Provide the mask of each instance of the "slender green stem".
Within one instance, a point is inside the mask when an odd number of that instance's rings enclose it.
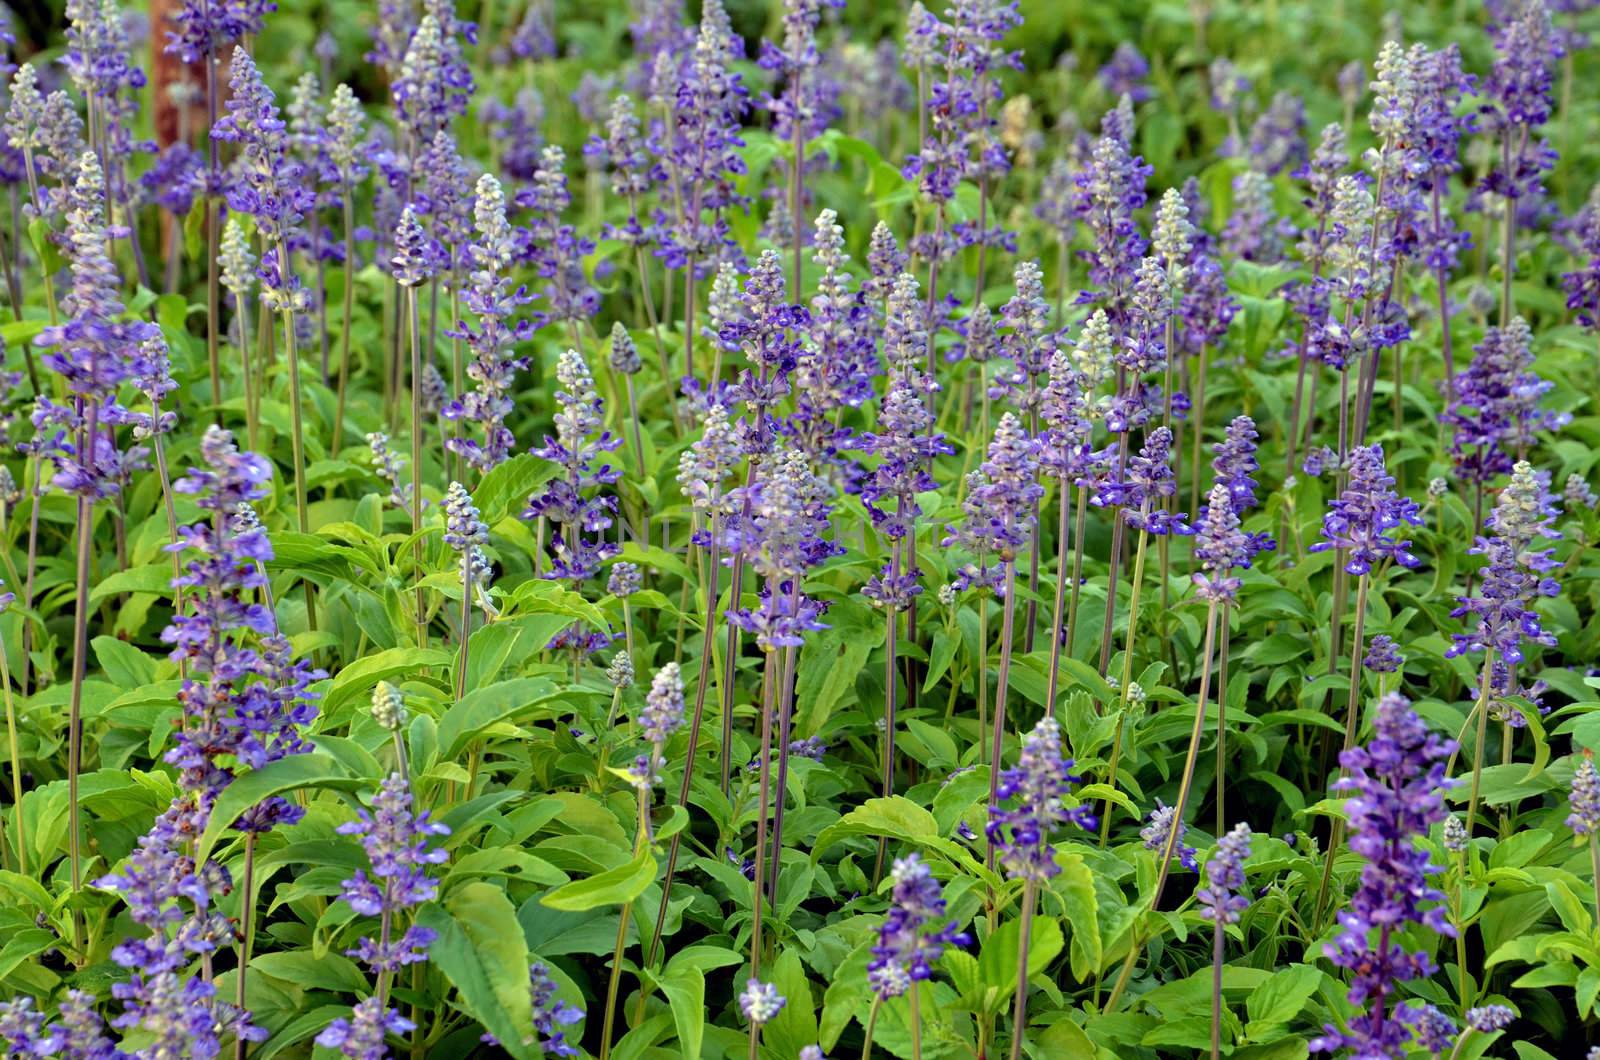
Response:
[[[1476,824],[1476,814],[1480,798],[1482,767],[1487,734],[1488,704],[1492,682],[1495,651],[1492,645],[1486,648],[1485,660],[1480,678],[1480,689],[1478,702],[1476,706],[1477,726],[1473,757],[1473,769],[1466,823],[1467,833],[1471,834]]]
[[[875,994],[869,1013],[865,1028],[861,1060],[868,1060],[871,1053],[871,1047],[876,1024],[882,1003],[882,996]]]
[[[1183,829],[1182,821],[1191,790],[1201,737],[1203,733],[1212,667],[1211,660],[1216,637],[1219,602],[1213,598],[1208,607],[1202,661],[1202,673],[1194,720],[1177,799],[1172,812],[1172,824],[1168,830],[1166,842],[1158,855],[1160,859],[1157,877],[1147,910],[1153,912],[1158,908]],[[1146,939],[1137,932],[1103,1012],[1113,1012],[1126,986]]]
[[[290,375],[291,433],[294,493],[297,530],[303,534],[309,532],[309,527],[305,473],[302,390],[292,308],[286,303],[281,311],[285,340],[285,353]],[[317,629],[314,591],[310,579],[303,581],[306,603],[308,628],[313,631]],[[286,241],[280,238],[277,243],[280,271],[285,283],[290,275],[290,261]]]
[[[415,611],[416,643],[420,649],[426,649],[428,642],[428,623],[425,594],[422,584],[424,574],[422,544],[422,443],[425,423],[422,412],[422,360],[418,313],[417,288],[408,285],[405,289],[405,308],[410,338],[411,442],[411,490],[408,505],[411,517],[413,576],[417,581],[414,603]]]
[[[1344,739],[1340,756],[1342,762],[1344,754],[1353,748],[1358,727],[1364,633],[1364,623],[1370,578],[1358,575],[1356,608],[1352,638],[1350,683],[1347,699]],[[1320,929],[1321,919],[1330,891],[1334,863],[1344,835],[1343,821],[1335,820],[1332,827],[1320,884],[1311,922],[1313,932]]]
[[[336,387],[336,410],[332,433],[331,450],[337,454],[341,446],[347,395],[347,385],[350,366],[350,355],[355,269],[353,207],[353,190],[347,178],[343,183],[344,271],[344,285],[342,305],[342,325],[339,362]],[[455,388],[458,395],[462,386],[458,362]]]
[[[254,917],[254,866],[257,832],[246,832],[244,868],[240,888],[240,938],[237,946],[238,960],[235,988],[235,1006],[241,1012],[247,1011],[246,998],[247,977],[253,945]],[[244,1060],[249,1048],[248,1039],[239,1036],[235,1043],[235,1060]]]
[[[1119,695],[1117,723],[1109,765],[1107,783],[1113,791],[1116,786],[1131,688],[1133,648],[1139,613],[1141,590],[1149,534],[1141,527],[1137,541],[1129,610],[1125,638],[1125,646]],[[1102,814],[1100,844],[1104,848],[1108,839],[1114,803],[1108,797]],[[1111,598],[1115,598],[1115,584],[1108,587]]]
[[[27,875],[29,871],[26,831],[22,806],[23,784],[19,750],[16,714],[9,663],[4,648],[0,646],[0,695],[3,695],[7,729],[9,757],[12,785],[12,800],[15,813],[15,844],[18,849],[20,873]]]
[[[1211,1038],[1211,1060],[1219,1060],[1221,1053],[1222,1002],[1223,998],[1222,984],[1225,949],[1225,931],[1221,917],[1215,920],[1213,928]]]
[[[1009,1060],[1020,1060],[1025,1033],[1028,993],[1028,969],[1035,898],[1036,882],[1029,878],[1024,884],[1019,930],[1017,982],[1013,1014],[1013,1033]]]

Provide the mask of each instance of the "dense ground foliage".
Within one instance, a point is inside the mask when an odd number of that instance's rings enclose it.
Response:
[[[174,0],[147,22],[104,0],[68,0],[60,26],[31,8],[7,35],[0,401],[0,1037],[12,1055],[81,1057],[899,1057],[1570,1058],[1600,1055],[1600,677],[1600,512],[1600,224],[1591,4],[1577,0],[1399,4],[955,2],[947,9],[826,3],[502,3]]]

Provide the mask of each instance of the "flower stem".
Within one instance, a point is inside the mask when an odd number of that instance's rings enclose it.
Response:
[[[1344,740],[1339,758],[1341,762],[1345,753],[1353,749],[1358,725],[1365,615],[1369,588],[1369,577],[1358,575],[1356,607],[1352,639],[1350,684],[1347,698]],[[1330,889],[1334,863],[1344,835],[1344,823],[1336,819],[1332,826],[1321,879],[1311,921],[1312,931],[1319,930]]]
[[[409,501],[411,519],[413,575],[417,580],[414,605],[415,609],[416,641],[418,648],[425,650],[428,644],[428,623],[425,594],[423,587],[422,518],[422,446],[424,418],[422,412],[422,362],[419,329],[417,288],[408,285],[405,289],[405,306],[410,340],[411,438],[411,491]],[[463,588],[470,594],[470,585]]]
[[[1483,758],[1487,732],[1488,708],[1493,675],[1494,647],[1486,648],[1485,660],[1480,680],[1479,698],[1476,706],[1477,724],[1472,777],[1466,823],[1469,836],[1476,824],[1476,816],[1480,795]]]
[[[1165,845],[1159,853],[1160,863],[1148,910],[1153,912],[1158,908],[1177,848],[1184,813],[1191,790],[1200,741],[1203,731],[1210,683],[1212,654],[1215,643],[1219,604],[1213,599],[1208,606],[1202,661],[1202,673],[1193,725],[1178,794],[1174,807]],[[1146,939],[1136,934],[1103,1012],[1112,1012],[1124,990]]]
[[[8,660],[4,649],[0,647],[0,695],[3,695],[7,729],[9,757],[12,783],[12,800],[15,813],[15,844],[18,852],[20,871],[24,876],[29,873],[26,834],[22,804],[23,791],[15,706]]]
[[[249,830],[245,837],[245,855],[244,868],[240,890],[240,939],[237,947],[238,957],[235,990],[235,1006],[242,1013],[246,1011],[246,988],[248,967],[251,959],[254,925],[254,864],[257,833]],[[237,1037],[235,1045],[235,1060],[244,1060],[250,1043],[243,1037]]]
[[[1013,1034],[1009,1060],[1020,1060],[1025,1031],[1028,993],[1028,968],[1035,897],[1036,881],[1029,879],[1024,882],[1019,930],[1019,951],[1015,1002],[1013,1016]]]
[[[1220,1055],[1222,1012],[1222,984],[1225,947],[1225,935],[1223,922],[1220,916],[1215,920],[1213,929],[1211,1051],[1212,1060],[1219,1060]]]
[[[351,330],[355,265],[352,187],[347,179],[343,184],[344,278],[342,325],[339,362],[336,387],[336,410],[332,432],[331,450],[336,453],[340,450],[344,421],[350,360]],[[460,366],[459,339],[456,339],[456,370],[455,388],[458,395],[462,386]]]
[[[1149,534],[1141,526],[1136,548],[1120,688],[1119,692],[1118,717],[1108,769],[1108,786],[1115,790],[1131,689],[1133,648],[1139,612],[1141,589]],[[1113,803],[1108,797],[1102,814],[1100,844],[1103,849],[1108,840]],[[1115,600],[1115,584],[1109,587],[1110,599]]]

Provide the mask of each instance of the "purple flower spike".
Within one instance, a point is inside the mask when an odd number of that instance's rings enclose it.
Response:
[[[1202,907],[1200,915],[1214,923],[1236,924],[1250,903],[1242,893],[1245,883],[1243,864],[1250,854],[1252,834],[1248,825],[1241,821],[1226,835],[1218,839],[1215,849],[1205,865],[1206,884],[1197,890],[1197,900]]]
[[[879,932],[879,941],[873,948],[873,959],[868,968],[868,979],[880,997],[889,998],[902,995],[912,982],[931,978],[931,965],[940,958],[946,946],[965,946],[972,940],[952,920],[939,925],[945,914],[946,904],[939,884],[928,867],[915,852],[895,861],[891,873],[893,903]]]
[[[1044,883],[1059,873],[1051,843],[1052,834],[1069,823],[1091,832],[1099,822],[1087,806],[1067,807],[1062,799],[1081,778],[1070,773],[1073,761],[1062,757],[1061,733],[1056,720],[1047,716],[1023,737],[1019,763],[1001,775],[997,791],[998,800],[1016,800],[1011,809],[992,804],[986,829],[988,840],[999,847],[1001,864],[1013,878]]]
[[[1404,567],[1418,567],[1421,561],[1410,552],[1410,541],[1391,539],[1390,532],[1407,524],[1423,525],[1416,503],[1393,492],[1394,479],[1386,470],[1383,450],[1380,445],[1353,448],[1350,455],[1348,483],[1341,496],[1331,502],[1323,523],[1322,540],[1310,546],[1309,551],[1343,550],[1349,554],[1344,569],[1353,576],[1367,575],[1378,564],[1389,558]]]
[[[1349,848],[1368,863],[1347,908],[1339,914],[1340,933],[1325,949],[1330,962],[1352,972],[1349,1001],[1365,1008],[1343,1031],[1330,1023],[1311,1045],[1312,1051],[1331,1052],[1349,1048],[1356,1056],[1401,1056],[1414,1035],[1403,1010],[1390,1006],[1399,983],[1431,975],[1435,969],[1426,952],[1408,952],[1399,941],[1397,930],[1412,923],[1447,937],[1456,935],[1441,901],[1445,897],[1429,880],[1438,870],[1416,838],[1427,835],[1431,826],[1444,820],[1445,763],[1455,745],[1433,734],[1404,697],[1392,692],[1379,700],[1373,721],[1375,733],[1368,744],[1342,753],[1341,764],[1350,774],[1335,784],[1335,789],[1349,794],[1346,806],[1350,829]]]
[[[358,820],[339,826],[339,834],[360,836],[372,869],[359,871],[343,883],[342,897],[362,916],[392,915],[435,898],[438,882],[427,875],[428,867],[449,860],[446,850],[428,848],[429,837],[447,835],[450,829],[432,820],[428,811],[413,815],[411,790],[405,779],[396,772],[383,782],[370,810],[358,810]],[[346,955],[356,957],[376,972],[392,972],[405,965],[423,961],[435,934],[429,929],[413,924],[397,939],[363,937]]]
[[[404,1035],[415,1029],[415,1024],[402,1016],[395,1009],[383,1007],[376,995],[354,1005],[351,1018],[337,1018],[315,1037],[317,1044],[336,1050],[343,1056],[356,1060],[385,1060],[390,1054],[384,1041],[386,1034]]]

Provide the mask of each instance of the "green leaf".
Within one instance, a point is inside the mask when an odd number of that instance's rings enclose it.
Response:
[[[268,797],[310,788],[327,788],[350,791],[368,786],[370,781],[349,775],[335,759],[319,753],[287,756],[235,778],[221,793],[211,811],[207,826],[196,848],[196,861],[202,863],[209,857],[218,839],[247,810]]]
[[[782,1056],[798,1055],[801,1048],[818,1040],[818,1026],[813,995],[799,956],[791,949],[784,949],[769,969],[764,969],[764,977],[776,985],[780,994],[786,998],[786,1003],[777,1016],[763,1027],[763,1043]]]
[[[830,845],[848,836],[888,837],[911,841],[935,838],[939,835],[937,821],[928,810],[902,796],[872,798],[823,830],[818,836],[812,850],[813,862]]]
[[[284,980],[302,988],[322,989],[343,993],[364,993],[370,988],[366,976],[349,958],[337,953],[315,955],[309,950],[290,950],[259,955],[250,960],[250,967],[268,976]]]
[[[150,593],[163,596],[170,595],[173,572],[172,564],[168,563],[136,567],[113,573],[104,578],[91,590],[90,601],[96,603],[109,596],[130,593]]]
[[[1324,972],[1302,964],[1281,969],[1251,992],[1246,1001],[1249,1022],[1245,1029],[1246,1038],[1256,1042],[1268,1041],[1280,1036],[1290,1022],[1299,1014],[1325,978]]]
[[[1546,884],[1546,891],[1551,907],[1568,931],[1585,936],[1589,935],[1593,922],[1592,915],[1584,903],[1578,900],[1564,882],[1552,881]]]
[[[444,761],[454,761],[473,739],[489,727],[537,704],[551,700],[559,694],[554,684],[544,678],[519,678],[493,684],[470,692],[446,711],[439,725],[440,758]]]
[[[702,1052],[706,1017],[704,973],[698,967],[686,966],[674,970],[659,980],[660,987],[668,999],[677,1033],[678,1041],[677,1055],[687,1060],[698,1060]]]
[[[634,901],[657,877],[657,865],[651,850],[644,848],[632,861],[583,880],[575,881],[553,890],[541,898],[542,904],[554,909],[566,911],[584,911],[607,905],[619,905]]]
[[[1062,871],[1052,885],[1052,891],[1063,903],[1071,930],[1069,957],[1074,978],[1083,982],[1100,969],[1103,958],[1103,945],[1099,930],[1098,903],[1095,891],[1093,875],[1081,855],[1074,853],[1057,854],[1056,860]]]
[[[442,971],[459,993],[463,1008],[500,1041],[501,1045],[518,1058],[539,1056],[528,982],[529,953],[513,904],[500,888],[477,880],[453,889],[442,905],[426,906],[417,921],[439,934],[430,951],[430,962]]]
[[[474,494],[474,499],[482,514],[484,522],[491,527],[521,508],[536,486],[553,476],[557,466],[529,453],[521,453],[490,469],[484,476]]]
[[[1000,926],[984,941],[979,958],[979,979],[985,990],[983,1005],[988,1012],[999,1012],[1016,989],[1019,969],[1019,942],[1020,918],[1013,918]],[[1039,974],[1059,955],[1064,946],[1064,938],[1058,921],[1049,917],[1035,916],[1032,924],[1027,966],[1027,974],[1030,979]]]
[[[471,636],[468,655],[468,672],[465,687],[469,692],[485,687],[495,680],[514,653],[525,658],[541,650],[555,634],[570,624],[570,617],[553,613],[540,613],[492,623],[478,629]]]
[[[409,646],[388,649],[359,659],[343,667],[330,683],[324,700],[323,711],[325,715],[333,715],[344,705],[369,693],[379,680],[387,680],[403,674],[414,673],[426,667],[449,665],[453,658],[452,654],[436,649],[424,649]]]

